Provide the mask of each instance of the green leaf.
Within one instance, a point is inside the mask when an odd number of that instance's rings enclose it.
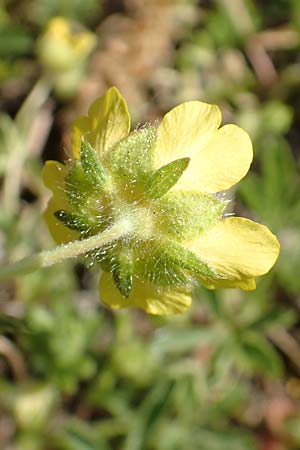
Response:
[[[66,431],[65,440],[66,438],[68,445],[69,443],[69,448],[71,448],[74,450],[97,450],[96,446],[89,439],[84,436],[80,435],[82,434],[76,430],[68,430]]]
[[[174,382],[167,380],[162,380],[154,386],[139,408],[137,417],[131,426],[124,445],[124,450],[142,450],[145,446],[147,439],[151,435],[156,424],[163,416],[164,409],[165,409],[171,396],[174,386]]]
[[[158,169],[150,178],[147,183],[145,187],[145,193],[149,198],[153,199],[157,199],[163,196],[167,192],[175,185],[186,169],[190,161],[190,158],[186,157],[184,158],[178,159]]]
[[[63,428],[61,436],[63,444],[63,449],[70,450],[109,450],[110,448],[107,443],[105,438],[103,437],[102,430],[97,429],[89,424],[77,419],[74,419]]]
[[[26,29],[18,25],[12,24],[0,24],[0,55],[1,59],[4,58],[14,59],[14,58],[30,54],[34,42],[33,38]]]
[[[282,373],[283,368],[281,360],[276,352],[269,342],[261,334],[247,331],[240,335],[237,343],[239,356],[240,356],[239,360],[242,367],[248,371],[256,373],[257,372],[264,375],[268,375],[274,377],[279,377]]]
[[[179,328],[173,329],[161,329],[159,333],[154,335],[151,344],[152,350],[161,355],[166,353],[177,354],[194,351],[201,346],[205,347],[207,346],[216,345],[216,344],[220,338],[213,328],[207,326],[203,326],[199,328],[189,328],[187,327],[183,329]]]
[[[235,361],[232,343],[231,339],[223,334],[219,333],[218,340],[217,344],[212,354],[209,359],[207,366],[207,378],[208,384],[213,385],[221,381],[228,380],[231,375],[232,371]]]
[[[297,320],[296,315],[292,310],[272,306],[274,307],[268,312],[264,311],[263,315],[257,319],[254,320],[247,325],[248,329],[257,330],[265,331],[278,326],[290,328]]]
[[[253,173],[248,175],[244,181],[239,187],[239,192],[247,205],[256,211],[257,215],[275,230],[280,229],[285,225],[290,227],[293,224],[299,224],[299,201],[298,203],[300,181],[294,158],[290,147],[286,140],[281,137],[267,137],[263,143],[263,148],[260,154],[261,166],[261,176]]]
[[[12,316],[9,316],[5,314],[0,314],[0,332],[16,332],[20,331],[22,332],[27,331],[26,326],[23,320]]]

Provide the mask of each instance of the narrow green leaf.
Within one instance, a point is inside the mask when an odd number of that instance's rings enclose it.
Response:
[[[28,331],[27,329],[26,331],[26,326],[23,320],[15,317],[0,313],[0,332],[15,332],[22,331],[20,332]]]
[[[145,448],[145,444],[153,433],[155,427],[160,420],[162,420],[164,412],[167,406],[174,388],[176,382],[163,379],[153,387],[139,408],[136,420],[132,423],[124,445],[124,450],[141,450]]]
[[[258,373],[275,377],[282,375],[283,368],[281,359],[275,350],[261,333],[247,331],[239,335],[239,339],[236,343],[238,350],[240,363],[243,368],[250,371],[250,373]]]
[[[187,327],[174,330],[172,329],[162,329],[159,334],[154,335],[151,344],[151,349],[161,355],[168,354],[181,354],[185,352],[190,352],[194,351],[200,346],[206,346],[217,345],[220,340],[220,335],[216,334],[215,330],[209,326],[202,326],[199,328],[191,328]]]
[[[124,297],[128,297],[132,289],[133,281],[133,262],[132,255],[130,250],[127,250],[120,253],[114,262],[112,269],[113,277],[116,286]]]
[[[188,166],[190,158],[184,158],[178,159],[158,169],[150,178],[146,184],[145,188],[145,192],[148,197],[152,199],[157,199],[161,197],[173,187],[178,181],[181,176]]]
[[[285,327],[289,328],[294,325],[297,320],[297,316],[294,311],[284,308],[274,307],[272,304],[272,308],[268,312],[264,311],[262,315],[258,318],[254,320],[247,325],[247,328],[254,330],[258,330],[265,331],[271,329],[275,327]]]
[[[87,438],[82,436],[75,430],[67,430],[66,434],[67,442],[71,445],[74,450],[96,450],[96,448],[93,443],[89,440],[85,439]]]
[[[82,166],[83,170],[85,173],[89,181],[94,185],[101,187],[105,184],[106,178],[105,172],[103,167],[97,156],[96,152],[90,144],[86,140],[82,140],[81,147],[80,155],[80,159]]]

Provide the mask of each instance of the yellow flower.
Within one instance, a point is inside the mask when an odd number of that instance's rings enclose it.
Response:
[[[103,232],[124,216],[132,225],[131,232],[108,245],[90,252],[88,256],[99,263],[103,271],[100,282],[100,296],[104,303],[116,309],[131,306],[139,307],[152,314],[168,314],[184,312],[190,305],[193,285],[200,280],[208,289],[227,288],[255,289],[255,277],[265,274],[274,265],[279,253],[279,244],[275,236],[264,226],[247,219],[223,215],[226,203],[218,192],[229,189],[247,174],[253,155],[251,141],[246,132],[234,125],[226,125],[220,128],[221,114],[217,106],[195,101],[183,103],[166,114],[158,128],[147,126],[130,133],[130,119],[125,101],[116,88],[110,88],[107,93],[92,104],[86,116],[79,117],[74,123],[72,144],[74,159],[63,165],[50,160],[45,164],[43,175],[46,186],[54,192],[44,216],[56,242],[63,243],[84,238]]]
[[[50,20],[44,33],[39,39],[37,43],[37,51],[43,65],[54,72],[63,72],[71,69],[77,65],[89,55],[96,45],[96,38],[94,34],[85,30],[76,30],[76,26],[63,17],[55,17]]]
[[[83,29],[80,25],[73,23],[62,17],[54,17],[49,22],[44,33],[38,39],[36,48],[39,59],[47,74],[50,75],[54,88],[57,94],[62,97],[67,97],[73,94],[83,77],[86,62],[88,57],[97,44],[96,37],[93,33]]]

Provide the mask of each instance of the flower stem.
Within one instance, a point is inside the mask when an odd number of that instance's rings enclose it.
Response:
[[[4,210],[12,215],[16,214],[19,207],[19,192],[21,188],[22,174],[23,167],[29,155],[31,143],[32,139],[36,139],[31,132],[38,126],[43,111],[45,111],[45,105],[48,98],[51,87],[51,82],[43,76],[35,85],[23,103],[15,117],[14,121],[6,119],[6,127],[2,125],[3,129],[3,143],[1,143],[5,155],[6,152],[5,174],[3,182],[3,201],[1,206]],[[40,130],[40,133],[47,135],[49,128],[44,130]],[[50,117],[52,112],[49,112]]]
[[[40,268],[48,267],[61,262],[69,258],[74,258],[83,254],[101,247],[115,240],[126,236],[131,230],[131,226],[130,221],[123,220],[116,223],[112,226],[101,233],[82,240],[75,241],[59,246],[52,250],[44,251],[3,267],[0,267],[0,280],[5,279],[32,272]]]

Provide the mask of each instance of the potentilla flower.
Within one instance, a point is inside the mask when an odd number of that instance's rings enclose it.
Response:
[[[37,39],[36,50],[38,58],[44,70],[46,76],[51,82],[56,94],[63,98],[67,98],[73,95],[84,76],[86,64],[90,55],[96,46],[97,42],[96,35],[85,29],[79,24],[71,21],[63,17],[53,17],[48,23],[46,28],[42,35]]]
[[[59,244],[84,239],[101,233],[121,221],[129,228],[125,234],[106,245],[89,252],[86,257],[99,264],[102,271],[100,282],[100,297],[104,303],[115,309],[132,306],[139,307],[152,314],[170,314],[183,312],[191,305],[192,291],[195,283],[200,282],[209,289],[228,288],[255,289],[255,277],[265,274],[274,265],[279,253],[279,244],[275,236],[264,226],[244,218],[226,216],[224,212],[227,202],[219,192],[229,189],[247,174],[253,155],[251,142],[247,133],[235,125],[226,125],[220,128],[221,114],[218,107],[197,101],[184,102],[166,114],[158,127],[147,125],[130,133],[130,119],[125,101],[116,88],[111,88],[91,105],[87,116],[78,117],[73,126],[72,143],[73,158],[64,164],[49,160],[44,166],[43,177],[46,185],[53,193],[44,216],[53,237]]]
[[[96,45],[96,36],[92,33],[86,30],[80,28],[78,24],[74,24],[65,18],[63,17],[53,17],[48,23],[44,32],[39,38],[37,42],[37,52],[41,62],[46,68],[54,73],[59,73],[71,70],[81,62],[87,58]]]

